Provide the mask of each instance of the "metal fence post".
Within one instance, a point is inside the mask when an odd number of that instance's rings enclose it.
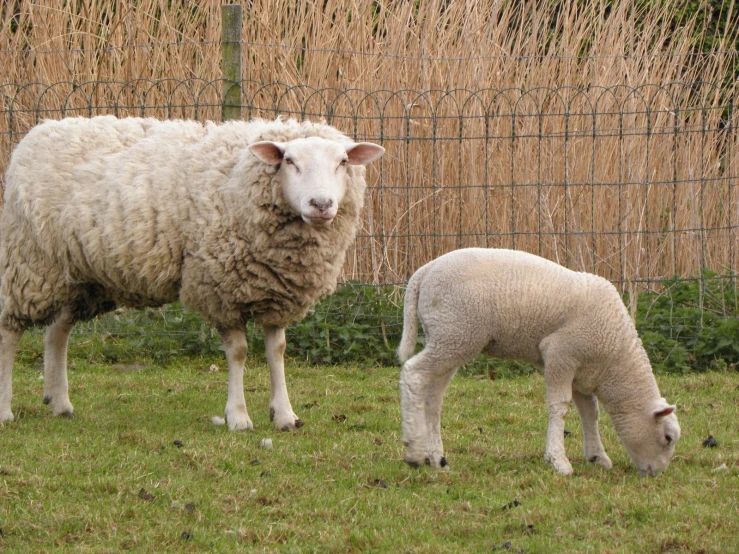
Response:
[[[241,93],[241,82],[242,78],[241,67],[241,40],[242,18],[242,6],[238,4],[222,5],[222,39],[221,43],[222,51],[223,96],[222,105],[222,121],[235,120],[240,120],[242,116]]]

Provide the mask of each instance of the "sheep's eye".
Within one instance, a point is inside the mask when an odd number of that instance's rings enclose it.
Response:
[[[288,165],[294,165],[294,163],[292,159],[290,158],[284,158],[285,163]]]
[[[672,436],[668,434],[669,435],[665,435],[665,439],[669,445],[672,442],[673,438]]]
[[[346,159],[342,159],[340,163],[340,165],[345,166],[348,164],[348,160]]]

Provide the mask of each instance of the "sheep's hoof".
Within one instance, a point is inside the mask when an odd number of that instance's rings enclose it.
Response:
[[[419,462],[406,460],[406,464],[413,468],[419,468],[420,466]]]
[[[279,429],[284,432],[288,432],[301,427],[305,424],[305,421],[297,418],[291,422],[284,425]]]
[[[8,411],[1,414],[0,415],[0,424],[9,423],[13,422],[14,421],[14,417],[12,413],[13,412]]]
[[[74,419],[74,413],[70,411],[65,411],[58,414],[58,418],[59,417],[67,419]]]
[[[230,421],[227,415],[225,415],[224,419],[230,431],[238,431],[249,430],[253,429],[253,425],[251,421],[248,417],[241,421]]]
[[[45,395],[43,398],[43,403],[44,405],[48,405],[51,403],[52,399],[52,397],[48,395]]]
[[[448,463],[445,457],[443,455],[440,460],[439,464],[441,468],[444,468],[448,466]]]

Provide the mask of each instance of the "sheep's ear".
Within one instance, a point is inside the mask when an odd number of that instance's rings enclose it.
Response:
[[[280,164],[283,159],[284,153],[284,145],[270,141],[260,141],[250,145],[249,149],[259,160],[272,165]]]
[[[659,419],[674,413],[676,409],[676,405],[668,405],[665,399],[661,399],[659,405],[654,409],[653,413],[654,419]]]
[[[384,148],[378,145],[371,143],[361,142],[363,143],[357,143],[347,148],[348,159],[349,165],[365,165],[378,159],[384,154]]]

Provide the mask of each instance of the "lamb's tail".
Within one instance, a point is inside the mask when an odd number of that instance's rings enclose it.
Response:
[[[403,363],[409,359],[414,353],[418,337],[418,325],[417,310],[419,291],[422,279],[430,264],[427,264],[421,268],[410,278],[405,292],[404,305],[404,326],[401,340],[397,350],[397,355],[400,362]]]

